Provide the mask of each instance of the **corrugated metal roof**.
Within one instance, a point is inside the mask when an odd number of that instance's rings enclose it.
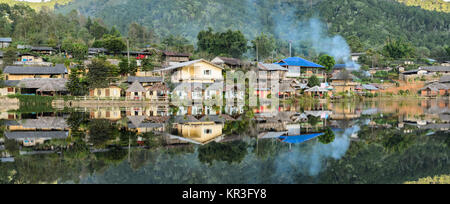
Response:
[[[258,68],[263,71],[288,71],[288,69],[283,67],[278,64],[259,63],[258,64]]]
[[[291,58],[284,59],[277,63],[278,64],[282,66],[298,66],[303,67],[320,68],[324,68],[324,66],[314,63],[299,57],[289,57]]]
[[[67,70],[64,65],[60,64],[57,65],[53,67],[33,67],[13,66],[8,66],[4,69],[3,73],[10,74],[39,74],[43,75],[48,74],[66,74],[67,72]]]
[[[0,42],[10,42],[8,43],[12,42],[12,38],[6,37],[7,38],[2,37],[1,39],[0,37]]]
[[[127,81],[128,83],[132,83],[136,81],[140,82],[141,83],[148,83],[159,82],[163,82],[163,78],[161,77],[141,77],[132,76],[128,77]]]

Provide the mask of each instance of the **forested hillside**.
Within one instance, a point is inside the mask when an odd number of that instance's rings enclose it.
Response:
[[[163,36],[169,34],[186,36],[189,40],[194,40],[199,31],[211,27],[215,30],[223,31],[227,29],[240,30],[250,39],[262,32],[271,33],[275,35],[280,35],[302,29],[299,25],[298,21],[304,21],[314,16],[325,22],[330,32],[334,34],[339,34],[345,37],[356,35],[364,42],[366,47],[381,46],[388,37],[397,38],[403,38],[417,46],[424,46],[430,49],[445,45],[450,40],[450,14],[446,13],[428,11],[415,7],[409,7],[391,0],[322,0],[310,2],[309,0],[219,0],[196,0],[192,1],[174,0],[169,2],[161,0],[77,0],[66,6],[59,6],[56,10],[67,13],[74,8],[84,14],[101,18],[109,26],[115,25],[125,34],[130,22],[136,22],[150,28],[156,33]]]
[[[446,2],[443,0],[399,0],[397,1],[402,2],[409,6],[418,6],[424,9],[431,10],[433,10],[445,12],[450,12],[450,2]]]

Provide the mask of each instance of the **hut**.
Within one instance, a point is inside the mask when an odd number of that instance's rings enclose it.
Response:
[[[420,90],[423,97],[431,97],[444,96],[449,94],[450,86],[447,85],[442,83],[433,83],[426,86]]]
[[[318,86],[315,86],[315,87],[305,90],[305,94],[306,93],[311,96],[314,97],[318,97],[322,98],[326,95],[324,94],[328,94],[329,90]]]
[[[295,96],[296,91],[295,89],[289,81],[283,81],[280,85],[279,93],[279,97],[282,98],[289,98],[293,96]]]
[[[169,95],[170,89],[163,83],[157,83],[155,84],[154,84],[147,89],[147,94],[148,92],[147,98],[151,100],[152,101],[168,101],[169,99]]]
[[[333,86],[337,92],[350,92],[354,91],[359,84],[359,83],[355,81],[359,79],[356,77],[348,71],[347,70],[343,70],[333,75],[332,79],[331,77],[332,84],[331,82],[331,86]]]
[[[28,79],[24,79],[20,81],[17,85],[17,88],[19,88],[21,94],[34,94],[50,96],[59,95],[64,95],[68,93],[68,89],[66,88],[66,84],[68,81],[67,79],[49,78],[32,78]]]
[[[131,100],[142,100],[146,98],[146,94],[145,93],[147,92],[143,86],[137,81],[135,81],[126,91],[126,99]]]

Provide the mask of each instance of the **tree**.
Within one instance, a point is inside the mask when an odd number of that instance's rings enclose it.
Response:
[[[258,55],[257,58],[260,59],[265,59],[271,56],[271,55],[275,48],[275,39],[271,36],[267,36],[266,34],[262,33],[261,34],[261,35],[255,38],[256,39],[252,41],[252,47],[255,52],[255,56],[256,55],[256,50]]]
[[[333,142],[334,142],[335,138],[335,134],[334,133],[331,129],[331,128],[327,127],[329,128],[326,128],[323,135],[319,136],[319,138],[318,139],[320,143],[325,144],[329,144]]]
[[[202,51],[210,53],[216,55],[216,56],[221,55],[237,58],[240,58],[248,49],[247,45],[247,41],[244,35],[240,31],[236,31],[228,30],[225,32],[221,32],[214,33],[210,27],[207,31],[200,31],[197,37],[198,41],[197,43],[198,51],[202,52]]]
[[[308,80],[308,86],[311,87],[320,86],[320,81],[316,75],[312,75]]]
[[[104,119],[95,119],[90,122],[88,126],[89,134],[90,138],[89,141],[92,142],[95,147],[104,147],[107,142],[117,137],[118,133],[118,129],[108,120]]]
[[[89,31],[92,36],[96,39],[101,39],[104,35],[109,33],[107,28],[99,23],[98,21],[94,21],[94,23],[89,27]]]
[[[84,96],[88,94],[89,90],[88,85],[84,80],[85,79],[78,77],[83,73],[76,69],[72,69],[71,73],[69,76],[69,80],[66,85],[70,93],[74,96]]]
[[[112,36],[117,37],[121,37],[121,34],[119,30],[116,30],[118,29],[114,26],[113,26],[110,31],[109,34]]]
[[[407,58],[408,57],[413,57],[415,53],[414,49],[410,43],[405,43],[404,41],[400,40],[394,40],[388,39],[388,40],[383,48],[383,54],[388,57],[395,59]]]
[[[72,55],[75,59],[81,60],[85,59],[88,53],[88,47],[84,44],[75,42],[74,43],[72,38],[69,38],[65,40],[64,41],[61,48]]]
[[[137,71],[137,64],[136,60],[130,60],[130,63],[127,58],[123,58],[119,64],[119,73],[122,75],[126,75],[128,74],[135,75],[135,74]]]
[[[207,164],[212,165],[214,161],[224,161],[229,163],[229,164],[242,162],[247,154],[247,143],[240,141],[232,141],[234,142],[223,143],[219,143],[213,142],[207,145],[199,147],[198,152],[198,157],[200,162]]]
[[[10,47],[6,49],[6,52],[4,52],[3,61],[3,66],[8,66],[13,65],[14,61],[16,61],[17,57],[17,53],[16,49],[15,49],[11,47]]]
[[[319,57],[319,64],[325,67],[325,68],[328,73],[332,70],[333,70],[334,67],[336,63],[334,58],[328,55],[324,54]]]
[[[127,47],[122,38],[109,35],[108,35],[104,37],[103,42],[103,47],[107,49],[111,52],[116,53],[116,54],[126,50]]]
[[[113,74],[114,69],[113,65],[109,64],[109,63],[102,59],[93,59],[91,65],[90,63],[87,67],[89,71],[87,75],[87,81],[89,88],[104,88],[108,87],[110,78]]]
[[[347,43],[348,43],[350,47],[352,52],[356,53],[363,52],[364,50],[363,44],[361,42],[359,37],[354,35],[347,37]]]
[[[191,53],[194,51],[194,47],[185,37],[181,36],[179,36],[169,35],[169,36],[163,39],[162,43],[165,47],[164,49],[182,53]]]

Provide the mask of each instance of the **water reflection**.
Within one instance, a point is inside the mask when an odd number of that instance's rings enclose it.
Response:
[[[448,100],[418,100],[392,101],[369,101],[353,103],[326,103],[297,105],[283,104],[276,108],[267,103],[256,108],[241,107],[220,107],[200,105],[185,107],[172,107],[164,105],[143,107],[91,107],[59,110],[51,112],[19,112],[11,110],[1,112],[0,149],[1,155],[0,178],[1,183],[77,182],[110,183],[303,183],[316,183],[401,182],[434,174],[449,174],[450,170],[448,161],[449,149],[450,112]],[[32,177],[39,170],[59,171],[52,177],[43,179]],[[363,171],[364,167],[370,170],[378,168],[391,174],[384,179],[374,180],[379,172]],[[421,173],[405,174],[404,165],[417,165],[411,168]],[[110,176],[119,174],[126,180],[116,180]],[[33,163],[37,169],[24,166],[24,162]],[[174,175],[187,175],[191,172],[188,180]],[[160,169],[170,169],[171,175],[167,175]],[[418,157],[409,161],[402,160],[410,156]],[[55,167],[57,159],[65,165]],[[238,175],[254,175],[244,179]],[[421,159],[432,160],[431,165]],[[428,152],[423,149],[434,148],[432,152]],[[387,168],[387,164],[392,164],[394,168]],[[200,172],[208,172],[202,177]],[[31,174],[25,177],[23,173]]]

